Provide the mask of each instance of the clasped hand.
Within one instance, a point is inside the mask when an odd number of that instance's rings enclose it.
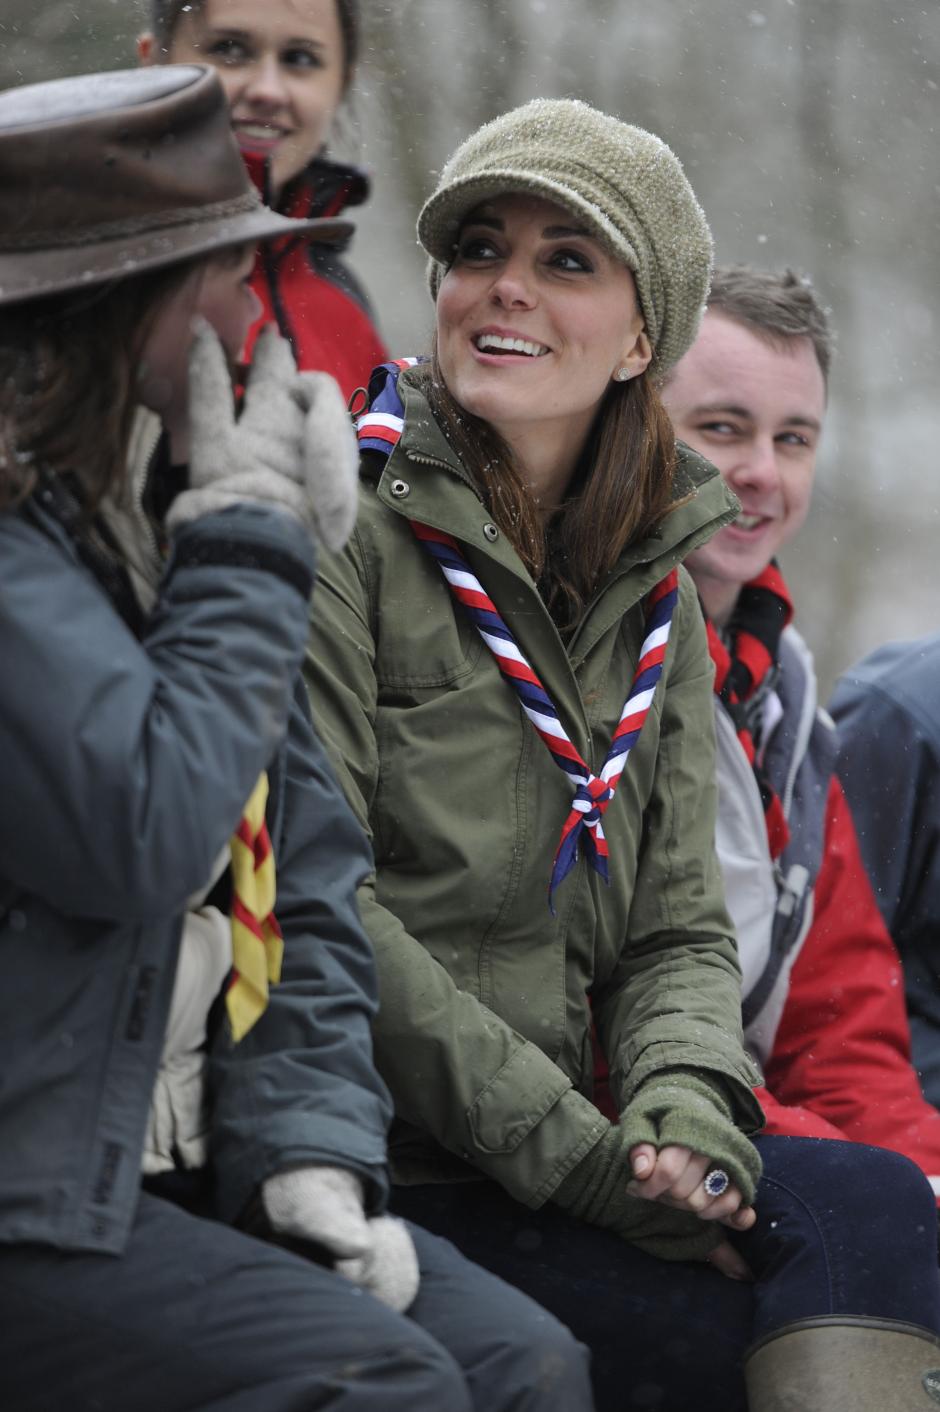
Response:
[[[629,1159],[633,1178],[626,1185],[631,1195],[692,1213],[705,1221],[716,1221],[738,1232],[749,1230],[757,1219],[754,1207],[745,1204],[740,1189],[732,1182],[720,1196],[711,1197],[705,1190],[704,1181],[708,1171],[716,1166],[712,1159],[685,1146],[670,1145],[658,1150],[651,1143],[638,1143],[629,1150]],[[748,1280],[752,1278],[745,1261],[729,1242],[723,1242],[706,1258],[723,1273],[733,1278]]]

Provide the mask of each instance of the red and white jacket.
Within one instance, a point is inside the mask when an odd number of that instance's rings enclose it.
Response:
[[[791,840],[777,866],[771,863],[756,780],[722,704],[716,699],[719,792],[718,851],[725,877],[728,906],[737,930],[742,968],[746,1043],[764,1070],[765,1088],[758,1090],[771,1134],[846,1138],[899,1151],[919,1164],[940,1196],[940,1112],[924,1100],[913,1068],[900,962],[877,906],[862,861],[850,810],[834,771],[836,738],[831,718],[818,709],[812,656],[792,626],[782,634],[779,681],[765,704],[764,766],[787,814]],[[760,892],[766,904],[754,905]]]
[[[818,707],[812,656],[792,626],[781,637],[780,677],[766,701],[762,762],[787,814],[791,841],[776,865],[770,856],[763,808],[753,770],[723,704],[715,697],[719,794],[716,841],[742,965],[745,1041],[764,1072],[765,1086],[757,1090],[769,1134],[847,1139],[896,1150],[920,1166],[940,1199],[940,1112],[923,1098],[912,1062],[901,965],[866,876],[849,807],[834,771],[836,740],[834,724]],[[610,1113],[601,1063],[595,1099]]]
[[[387,351],[375,327],[366,295],[345,263],[338,247],[289,236],[259,247],[251,283],[263,306],[263,313],[249,333],[244,355],[249,361],[255,338],[265,324],[274,322],[293,347],[299,369],[328,372],[336,378],[346,400],[358,388],[367,386],[372,369],[387,359]],[[369,178],[359,169],[318,157],[285,188],[278,210],[293,218],[334,217],[368,199]],[[246,167],[264,199],[269,200],[266,160],[245,155]]]

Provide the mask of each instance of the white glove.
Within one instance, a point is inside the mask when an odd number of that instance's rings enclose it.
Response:
[[[248,376],[241,415],[236,421],[231,383],[224,352],[215,332],[203,321],[190,350],[190,487],[175,499],[166,520],[169,528],[240,502],[274,504],[294,515],[333,552],[341,548],[355,524],[359,449],[337,382],[326,373],[297,373],[289,345],[271,325],[263,330],[257,342]]]
[[[269,1223],[276,1233],[319,1243],[338,1259],[360,1259],[368,1256],[372,1247],[372,1237],[363,1207],[364,1192],[362,1180],[349,1170],[323,1165],[311,1165],[287,1170],[267,1178],[262,1184],[262,1201]]]
[[[262,1185],[262,1201],[269,1223],[276,1233],[318,1243],[335,1256],[335,1270],[398,1312],[405,1312],[417,1295],[420,1277],[416,1251],[406,1226],[398,1219],[383,1216],[367,1220],[363,1208],[364,1189],[361,1179],[346,1169],[314,1165],[287,1170],[267,1178]]]
[[[420,1281],[417,1253],[406,1225],[397,1218],[382,1216],[368,1221],[373,1243],[371,1251],[362,1257],[337,1261],[335,1268],[338,1273],[366,1289],[376,1298],[397,1312],[403,1313],[410,1307],[417,1295]]]

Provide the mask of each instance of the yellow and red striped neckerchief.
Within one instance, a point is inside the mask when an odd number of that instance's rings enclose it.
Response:
[[[280,981],[284,942],[274,912],[276,885],[274,857],[265,817],[268,789],[268,775],[262,773],[245,807],[241,821],[231,841],[232,906],[231,915],[233,970],[226,993],[226,1006],[234,1041],[239,1042],[263,1014],[268,1002],[269,985]]]

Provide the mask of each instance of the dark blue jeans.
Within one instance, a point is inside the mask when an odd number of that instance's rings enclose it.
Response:
[[[421,1292],[405,1318],[325,1268],[145,1193],[141,1198],[129,1244],[122,1256],[64,1252],[47,1247],[0,1245],[0,1407],[6,1412],[327,1412],[591,1412],[586,1353],[560,1324],[535,1303],[462,1258],[448,1243],[415,1228],[413,1233],[421,1270]]]
[[[668,1263],[649,1256],[606,1232],[579,1224],[551,1204],[530,1212],[492,1183],[395,1188],[392,1209],[453,1240],[464,1253],[537,1299],[591,1348],[597,1412],[690,1412],[746,1412],[742,1361],[751,1342],[793,1321],[819,1315],[862,1315],[906,1321],[940,1333],[936,1200],[925,1178],[909,1160],[881,1149],[824,1140],[769,1137],[757,1139],[765,1169],[756,1200],[758,1220],[751,1233],[730,1236],[756,1275],[752,1285],[730,1280],[706,1265]]]

